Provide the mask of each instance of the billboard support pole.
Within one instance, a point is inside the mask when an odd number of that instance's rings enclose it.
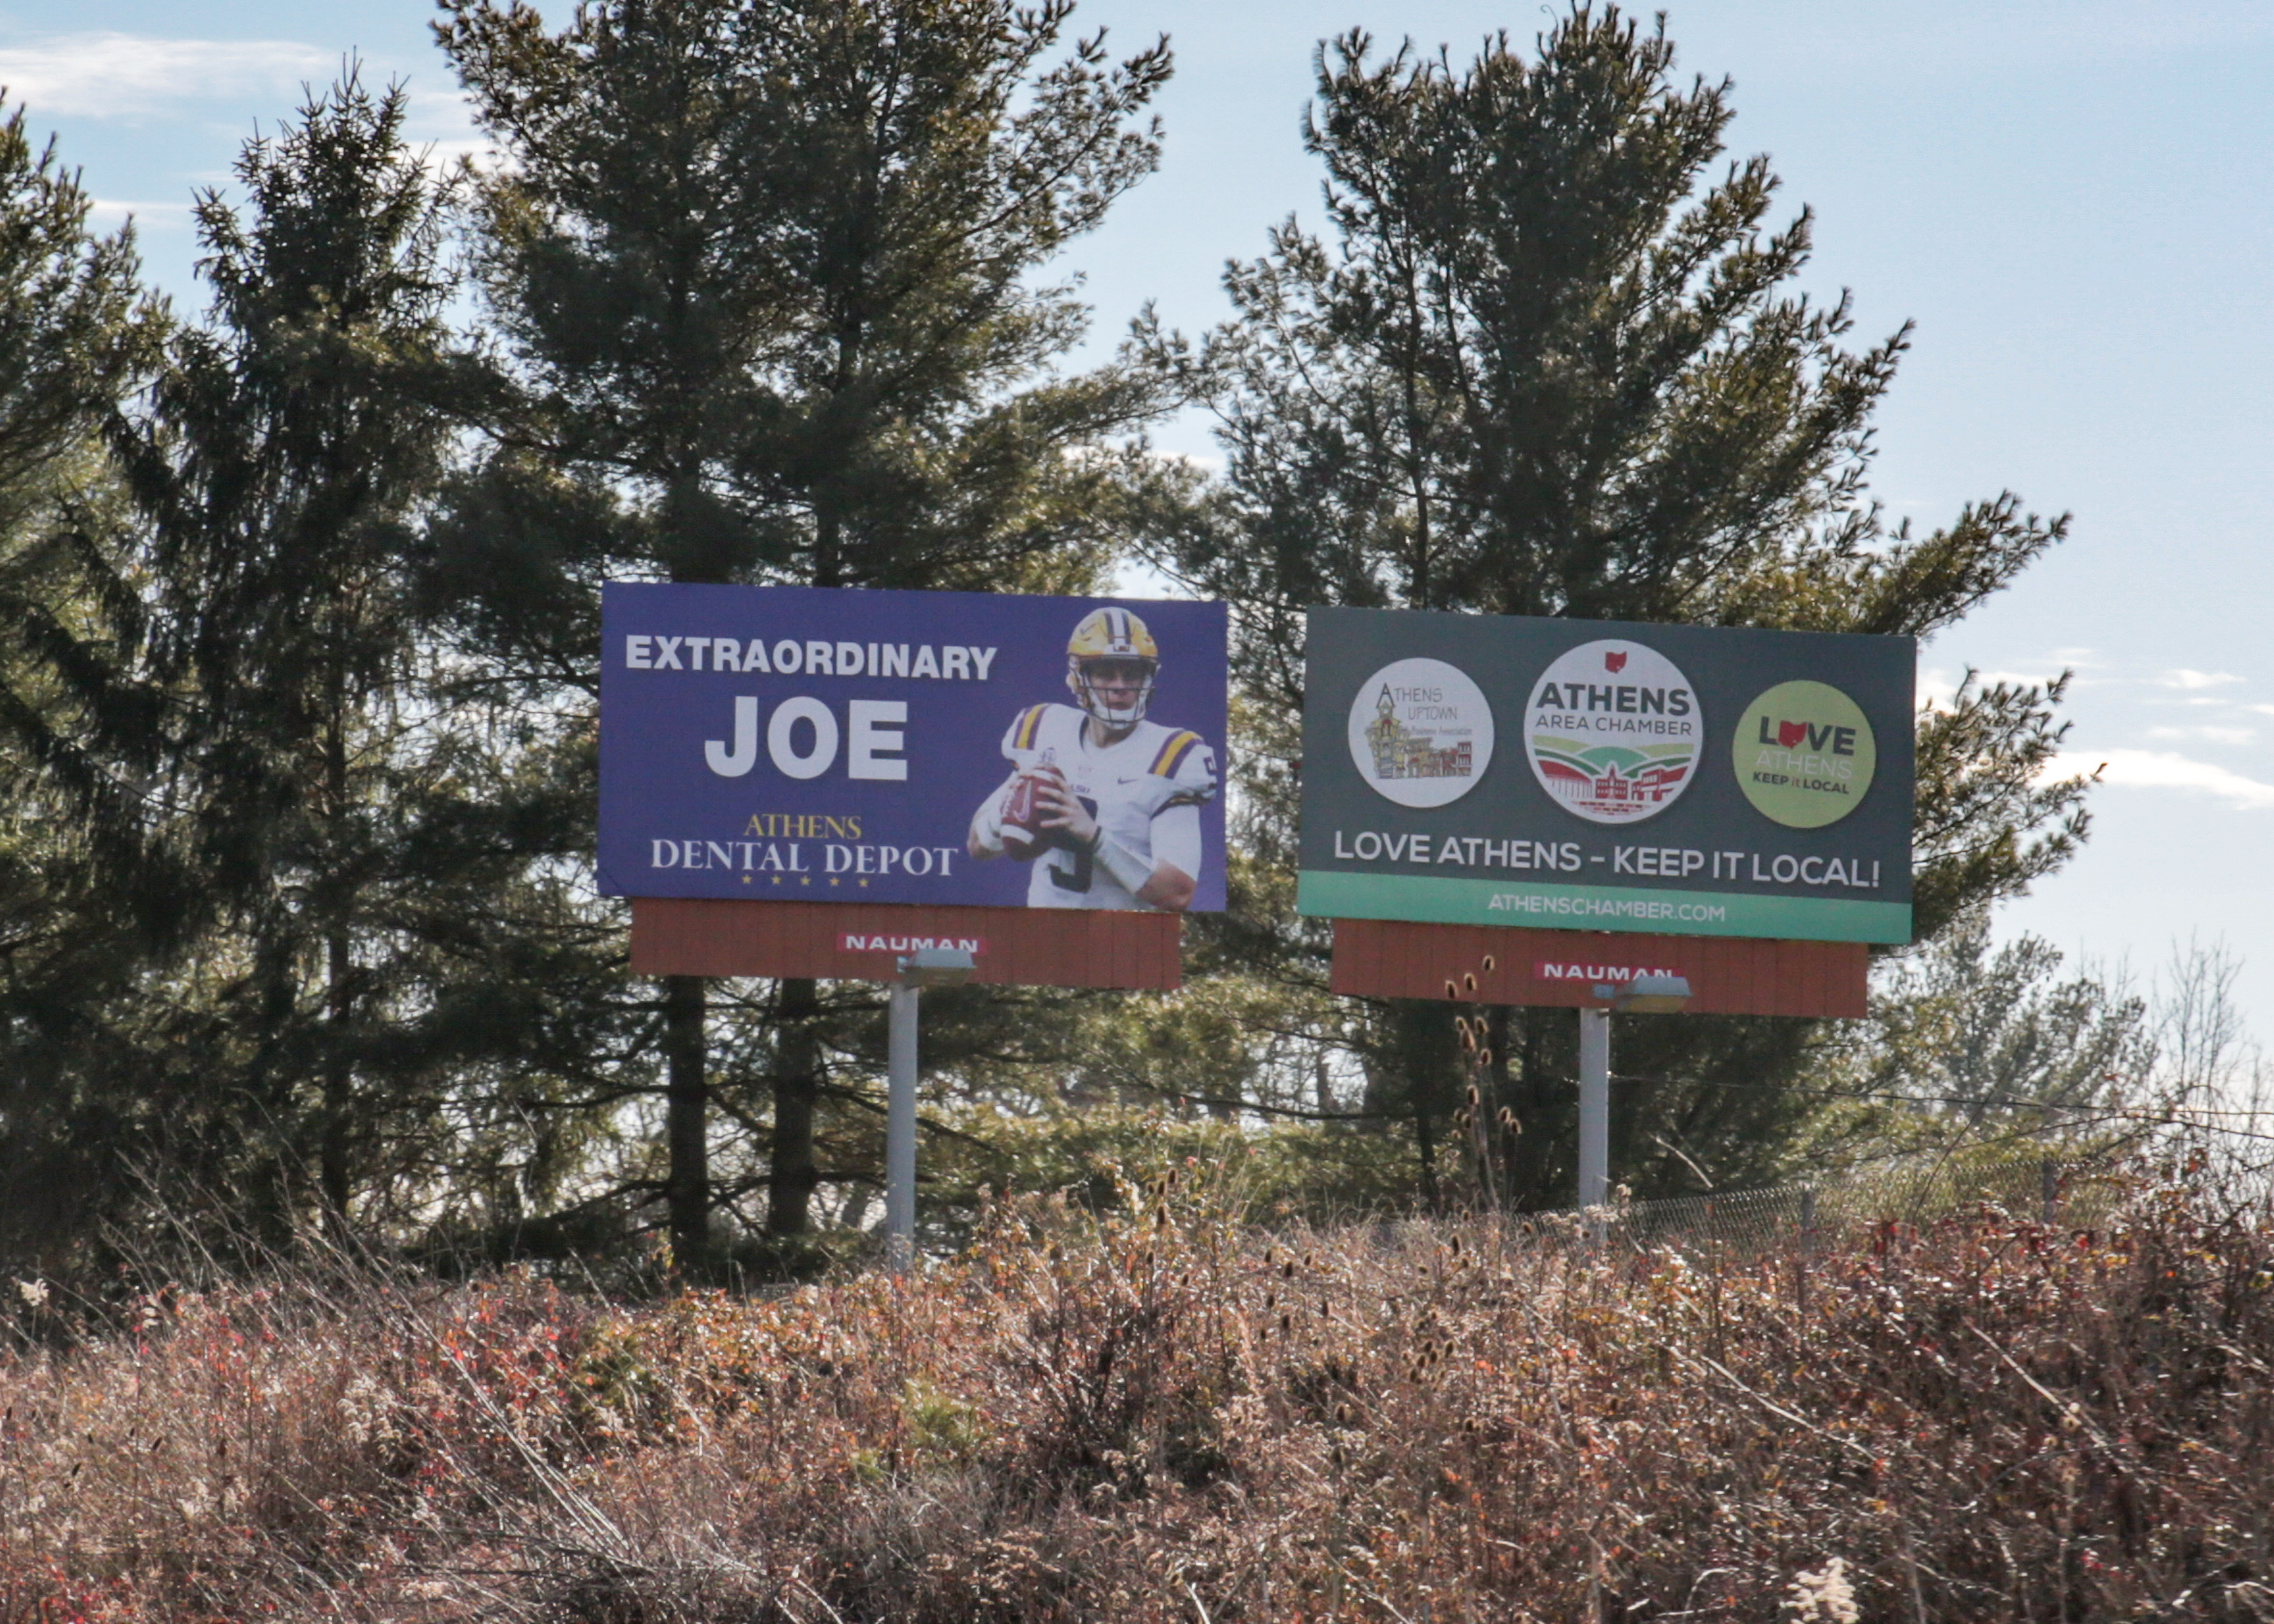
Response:
[[[885,1232],[888,1268],[896,1275],[906,1273],[913,1265],[917,1186],[917,1119],[918,992],[924,987],[950,987],[968,982],[975,968],[975,955],[967,949],[924,947],[896,960],[896,978],[889,987],[889,1087],[887,1120]]]
[[[1608,1198],[1610,1011],[1606,1009],[1585,1008],[1579,1009],[1579,1175],[1577,1203],[1583,1212],[1602,1206]],[[1590,1234],[1601,1221],[1590,1220]]]
[[[889,1092],[887,1121],[886,1238],[888,1266],[894,1274],[906,1273],[912,1261],[916,1197],[916,1166],[918,986],[900,981],[889,989]]]
[[[1620,984],[1593,986],[1593,995],[1609,1004],[1607,1008],[1582,1007],[1579,1011],[1579,1101],[1580,1132],[1578,1206],[1586,1216],[1589,1239],[1599,1246],[1608,1231],[1603,1212],[1612,1195],[1608,1170],[1611,1013],[1616,1011],[1649,1014],[1679,1014],[1689,1003],[1693,991],[1686,977],[1650,973]]]

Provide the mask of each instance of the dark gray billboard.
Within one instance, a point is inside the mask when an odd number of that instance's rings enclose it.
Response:
[[[1299,908],[1308,915],[1458,923],[1876,942],[1905,942],[1910,935],[1915,640],[1908,638],[1383,610],[1316,609],[1309,612]]]

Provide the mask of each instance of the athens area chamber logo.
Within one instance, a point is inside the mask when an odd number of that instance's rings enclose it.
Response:
[[[1482,778],[1493,755],[1494,728],[1490,709],[1478,685],[1457,667],[1432,658],[1406,658],[1381,668],[1360,684],[1349,712],[1348,738],[1354,763],[1370,786],[1393,803],[1415,808],[1439,807],[1460,799]]]
[[[1697,776],[1704,719],[1694,691],[1680,669],[1659,652],[1636,642],[1612,639],[1585,643],[1556,658],[1534,684],[1524,734],[1531,764],[1539,783],[1564,809],[1592,823],[1615,825],[1642,821],[1668,808]]]

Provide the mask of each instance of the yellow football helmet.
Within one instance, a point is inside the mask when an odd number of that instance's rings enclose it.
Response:
[[[1152,695],[1159,663],[1158,647],[1143,620],[1125,608],[1105,607],[1093,610],[1078,623],[1069,642],[1067,683],[1083,710],[1108,728],[1127,728],[1144,719]],[[1137,667],[1134,697],[1125,704],[1110,704],[1097,688],[1093,666]]]

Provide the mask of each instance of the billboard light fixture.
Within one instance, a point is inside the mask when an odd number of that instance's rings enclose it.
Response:
[[[897,978],[902,985],[915,988],[942,988],[961,985],[969,981],[975,968],[975,956],[968,949],[936,947],[919,948],[896,960]]]
[[[1598,986],[1593,990],[1598,998],[1606,998],[1615,1012],[1633,1014],[1678,1014],[1684,1011],[1693,992],[1686,977],[1675,975],[1644,975],[1615,987]]]

